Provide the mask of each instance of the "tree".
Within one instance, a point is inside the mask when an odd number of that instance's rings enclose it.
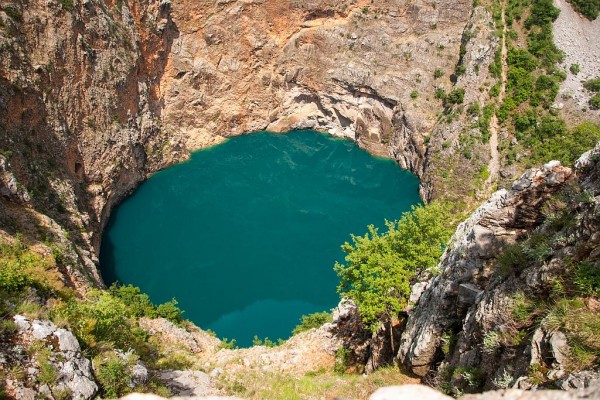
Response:
[[[418,274],[424,271],[433,272],[452,232],[452,222],[449,204],[436,202],[426,206],[413,206],[410,212],[404,213],[399,221],[386,221],[387,232],[379,234],[378,229],[370,225],[367,233],[363,236],[352,235],[352,244],[347,242],[342,245],[342,249],[347,254],[345,258],[346,264],[336,263],[334,269],[340,278],[338,293],[353,300],[357,306],[363,322],[374,332],[380,323],[389,324],[392,348],[394,351],[392,325],[402,310],[406,307],[411,285]]]

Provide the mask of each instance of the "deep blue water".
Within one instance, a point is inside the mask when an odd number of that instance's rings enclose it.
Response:
[[[235,338],[242,347],[250,345],[253,337],[288,338],[301,315],[330,309],[338,303],[337,278],[332,268],[335,261],[344,261],[340,245],[350,239],[350,233],[364,235],[368,224],[384,227],[384,219],[397,219],[414,204],[419,202],[417,178],[390,160],[373,157],[351,142],[310,131],[295,131],[285,134],[260,132],[233,138],[220,145],[194,153],[189,161],[156,173],[114,210],[103,238],[100,260],[103,279],[109,284],[115,281],[134,284],[150,295],[153,302],[162,303],[176,297],[187,318],[203,328],[211,328],[221,337]]]

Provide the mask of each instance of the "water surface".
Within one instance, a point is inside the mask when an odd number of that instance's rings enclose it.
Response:
[[[258,133],[237,137],[217,146],[194,153],[189,161],[156,173],[114,210],[103,238],[100,260],[103,277],[108,284],[117,281],[138,285],[157,304],[176,297],[187,318],[204,328],[212,328],[220,337],[235,338],[241,346],[251,345],[252,337],[287,338],[301,315],[333,308],[337,303],[337,278],[332,269],[334,262],[344,260],[339,246],[350,238],[350,233],[363,234],[368,224],[383,226],[384,219],[396,219],[418,201],[418,179],[389,160],[373,157],[351,142],[310,131],[297,131],[286,134]]]

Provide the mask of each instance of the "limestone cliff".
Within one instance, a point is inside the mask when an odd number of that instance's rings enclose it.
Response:
[[[452,385],[465,390],[469,387],[488,388],[513,386],[527,389],[548,381],[557,381],[562,388],[583,385],[583,380],[566,375],[586,365],[572,359],[580,345],[598,352],[597,339],[581,339],[586,324],[579,317],[593,323],[597,310],[596,301],[573,287],[578,268],[597,268],[598,249],[598,204],[600,197],[598,177],[600,145],[581,157],[574,171],[555,162],[529,171],[513,184],[512,189],[498,191],[459,226],[439,264],[439,274],[431,279],[422,293],[415,296],[417,303],[409,313],[407,326],[402,334],[398,360],[416,374],[438,382],[448,379]]]
[[[472,10],[470,1],[436,2],[391,0],[374,4],[359,0],[301,1],[284,0],[272,1],[161,2],[45,1],[3,2],[0,14],[0,143],[3,211],[0,215],[3,227],[28,234],[44,215],[52,220],[56,228],[38,228],[32,239],[67,236],[74,245],[69,251],[75,283],[83,290],[87,284],[102,285],[95,267],[102,231],[113,206],[154,171],[187,157],[189,151],[219,142],[227,137],[263,129],[279,131],[309,127],[349,138],[377,154],[389,156],[424,179],[422,194],[426,199],[449,188],[440,179],[440,164],[451,165],[449,177],[457,178],[452,193],[465,193],[481,165],[489,161],[489,146],[481,146],[474,161],[459,169],[458,140],[464,115],[450,122],[437,116],[444,106],[434,95],[437,88],[465,87],[468,99],[483,98],[477,87],[484,79],[498,40],[490,29],[491,17],[483,7]],[[466,73],[454,80],[455,65],[467,65]]]

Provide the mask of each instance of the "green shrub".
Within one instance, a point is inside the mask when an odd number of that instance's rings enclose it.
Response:
[[[496,352],[500,347],[500,341],[501,337],[499,333],[495,331],[490,331],[485,334],[482,342],[483,348],[485,353],[492,354]]]
[[[144,317],[155,318],[157,315],[156,309],[150,300],[148,295],[141,292],[140,288],[129,285],[123,286],[115,283],[110,286],[108,290],[115,297],[121,300],[129,309],[129,314],[136,317]]]
[[[439,87],[435,89],[435,98],[438,99],[444,100],[446,98],[446,94],[443,88],[439,88]]]
[[[592,79],[587,81],[583,83],[584,88],[593,92],[600,92],[600,77],[598,78]]]
[[[598,16],[600,11],[600,0],[570,0],[570,2],[578,12],[585,16],[585,17],[591,21],[595,20]]]
[[[595,296],[600,297],[600,268],[597,264],[593,264],[586,262],[581,262],[577,267],[574,274],[574,282],[577,287],[580,294],[586,296]]]
[[[572,74],[577,75],[580,71],[580,66],[577,64],[571,64],[569,69]]]
[[[527,298],[523,292],[517,292],[513,298],[513,304],[512,308],[511,313],[515,321],[519,324],[523,324],[527,322],[530,318],[534,309],[534,304]]]
[[[533,0],[532,3],[531,12],[530,16],[526,19],[525,23],[525,27],[529,29],[536,25],[539,26],[543,26],[548,25],[554,22],[558,17],[560,13],[560,9],[556,8],[553,4],[552,0]]]
[[[127,394],[129,391],[128,383],[130,382],[131,377],[127,363],[116,354],[111,354],[103,358],[98,358],[93,361],[95,361],[94,366],[95,374],[101,386],[105,398],[116,398]]]
[[[529,72],[533,71],[537,68],[539,63],[535,57],[526,50],[513,48],[508,51],[507,57],[507,62],[509,66],[516,68],[521,68]]]
[[[158,316],[165,318],[173,322],[182,322],[182,315],[183,311],[179,308],[177,306],[178,303],[176,299],[172,299],[171,301],[161,304],[156,308],[156,312]]]
[[[334,269],[340,278],[338,293],[353,300],[358,307],[359,312],[365,325],[374,330],[378,328],[380,319],[389,324],[406,305],[412,280],[417,273],[424,271],[433,271],[443,251],[445,243],[452,233],[450,209],[448,204],[435,202],[425,206],[413,206],[410,212],[404,213],[399,221],[390,222],[386,220],[388,231],[382,234],[372,225],[368,227],[368,232],[363,236],[352,235],[352,244],[346,242],[341,249],[347,254],[345,258],[346,264],[335,263]]]
[[[589,121],[584,122],[573,129],[567,130],[564,122],[558,120],[554,117],[547,117],[542,120],[535,134],[529,143],[533,150],[531,157],[531,163],[542,164],[554,159],[561,161],[565,165],[573,165],[582,153],[594,147],[600,139],[600,123]]]
[[[219,346],[220,349],[234,349],[238,348],[237,344],[235,339],[231,339],[229,342],[228,338],[223,338]]]
[[[73,0],[60,0],[61,7],[66,11],[70,12],[74,10],[74,5]]]
[[[600,93],[598,93],[596,94],[590,98],[589,103],[591,109],[595,110],[600,109]]]
[[[8,318],[10,319],[4,319],[0,320],[0,335],[7,334],[12,334],[17,332],[17,327],[12,319]]]
[[[500,272],[503,276],[507,276],[509,274],[513,271],[519,271],[525,269],[529,265],[530,261],[526,253],[525,252],[521,243],[516,243],[505,246],[504,250],[497,256],[497,261],[500,268]]]
[[[253,346],[275,347],[285,342],[284,341],[283,339],[278,339],[278,341],[276,342],[266,337],[264,339],[260,339],[257,335],[255,335],[252,342]]]
[[[437,68],[436,68],[434,72],[434,79],[437,79],[443,76],[443,71],[441,69]]]
[[[459,88],[459,89],[452,90],[446,97],[444,102],[446,106],[450,105],[461,104],[463,103],[464,99],[465,90],[463,88]]]
[[[472,116],[478,116],[480,112],[480,105],[478,102],[474,102],[470,104],[467,109],[467,113]]]
[[[301,316],[301,323],[295,327],[292,333],[294,335],[311,329],[320,327],[324,324],[332,321],[332,314],[326,311]]]
[[[418,96],[418,91],[414,90],[410,93],[410,97],[413,99],[416,99]]]
[[[335,359],[334,372],[341,374],[345,373],[349,366],[350,350],[343,346],[340,346],[337,350]]]
[[[2,7],[2,9],[6,14],[6,15],[14,21],[22,21],[22,15],[21,11],[17,8],[11,5],[6,5]]]

